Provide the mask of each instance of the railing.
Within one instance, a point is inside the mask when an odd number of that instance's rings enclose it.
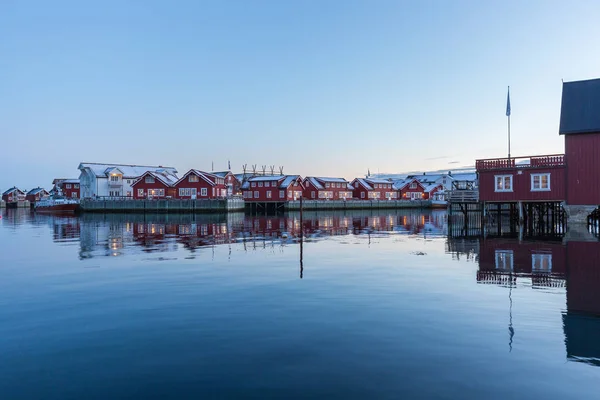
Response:
[[[476,171],[486,170],[507,169],[511,169],[515,168],[519,169],[523,168],[556,167],[561,167],[565,166],[565,161],[564,154],[557,154],[553,155],[532,156],[520,157],[486,159],[476,160]]]
[[[475,182],[466,180],[456,180],[458,181],[453,181],[452,184],[453,190],[475,190]]]
[[[110,181],[109,179],[108,185],[112,187],[118,187],[123,186],[123,181]]]
[[[461,203],[478,202],[479,198],[479,194],[478,190],[453,190],[448,192],[448,201],[450,202]]]

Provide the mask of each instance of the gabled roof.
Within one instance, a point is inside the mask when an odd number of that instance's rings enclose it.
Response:
[[[15,191],[20,191],[18,192],[24,193],[23,191],[15,187],[11,187],[13,188],[10,188],[4,192],[3,192],[2,196],[7,195]]]
[[[289,187],[292,183],[298,179],[302,178],[298,175],[278,175],[276,176],[257,176],[249,178],[241,187],[243,189],[247,189],[251,187],[250,184],[252,182],[277,182],[282,181],[279,185],[279,189],[285,189]]]
[[[562,99],[560,121],[559,134],[570,134],[600,132],[600,79],[587,80],[570,82],[563,83]]]
[[[319,190],[325,189],[326,188],[322,185],[325,183],[339,183],[347,185],[349,185],[349,183],[346,179],[342,178],[319,177],[308,177],[304,180],[308,180],[313,186]],[[350,189],[351,190],[354,188]]]
[[[356,178],[352,183],[352,184],[355,188],[357,186],[353,183],[357,182],[367,190],[373,190],[373,188],[365,179],[361,178]]]
[[[63,183],[75,184],[79,184],[80,183],[79,179],[69,178],[57,178],[53,180],[52,184]]]
[[[166,186],[171,187],[177,182],[177,178],[175,176],[166,174],[161,174],[151,171],[147,171],[147,172],[143,174],[134,181],[131,186],[133,187],[143,180],[147,176],[149,175],[154,177],[154,178],[158,180]]]
[[[175,168],[171,167],[153,166],[149,166],[118,164],[85,163],[81,163],[77,169],[82,170],[88,168],[94,173],[96,177],[106,177],[108,173],[117,169],[122,173],[123,177],[128,178],[138,178],[148,171],[173,175],[176,177],[177,171]]]
[[[231,171],[219,171],[215,172],[211,172],[211,174],[212,174],[219,177],[223,178],[227,176],[227,175],[231,173]]]
[[[191,169],[178,180],[176,181],[174,185],[178,185],[179,183],[184,181],[189,175],[194,174],[208,183],[212,186],[216,185],[214,184],[216,183],[212,180],[208,178],[210,177],[214,178],[213,179],[218,177],[222,179],[222,177],[209,173],[201,171],[195,169]]]
[[[422,183],[419,179],[415,177],[416,178],[408,178],[404,180],[394,183],[394,186],[396,190],[401,190],[413,182],[418,184],[421,188],[425,189],[428,184]]]
[[[301,178],[299,175],[286,175],[285,178],[278,188],[283,189],[285,189],[289,187],[292,183]]]
[[[29,195],[35,195],[41,192],[49,193],[43,188],[38,187],[31,190],[26,194]]]
[[[437,188],[443,188],[443,185],[439,183],[431,183],[423,186],[424,192],[426,192],[428,193]]]
[[[365,178],[364,180],[370,184],[389,184],[392,182],[388,179],[376,178]]]

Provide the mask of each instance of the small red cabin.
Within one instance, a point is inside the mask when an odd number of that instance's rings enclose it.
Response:
[[[369,178],[357,178],[352,181],[351,186],[354,188],[353,193],[353,198],[364,200],[394,200],[398,198],[397,192],[393,187],[393,185],[391,181],[385,179]]]
[[[174,185],[176,192],[175,197],[179,199],[207,199],[222,198],[227,196],[227,187],[225,182],[225,178],[214,174],[193,169],[191,169],[178,180]]]
[[[345,178],[307,177],[306,177],[303,183],[304,187],[303,196],[305,199],[316,200],[341,200],[352,199],[354,189]]]
[[[36,203],[37,202],[43,198],[49,196],[49,192],[42,188],[38,187],[27,192],[26,196],[26,200],[27,200],[32,204]]]
[[[26,196],[24,192],[19,189],[15,187],[13,187],[3,192],[2,196],[2,200],[4,200],[6,204],[13,203],[15,203],[19,201],[24,201]]]
[[[434,194],[443,191],[443,184],[433,183],[425,183],[417,178],[413,178],[402,181],[396,182],[394,186],[398,193],[398,198],[402,200],[427,200],[432,198]]]
[[[243,197],[246,202],[277,202],[277,203],[297,200],[302,196],[304,189],[302,178],[298,175],[280,175],[278,176],[257,176],[249,178],[242,186]]]
[[[133,199],[154,199],[175,198],[175,189],[173,186],[175,182],[175,176],[168,174],[162,174],[151,171],[147,171],[133,182],[131,185],[133,192]]]
[[[476,168],[479,178],[479,199],[484,202],[553,201],[562,201],[566,200],[565,169],[565,158],[563,154],[551,155],[476,160]]]

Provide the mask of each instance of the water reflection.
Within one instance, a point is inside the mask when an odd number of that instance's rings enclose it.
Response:
[[[36,228],[50,228],[53,242],[79,245],[79,259],[85,260],[97,257],[121,257],[138,253],[163,253],[183,251],[187,258],[194,258],[199,253],[220,246],[230,246],[229,258],[232,244],[239,243],[245,251],[278,246],[282,249],[298,245],[299,277],[304,277],[303,242],[316,242],[345,235],[354,235],[367,239],[403,235],[426,240],[432,238],[445,240],[446,257],[457,262],[467,261],[475,266],[470,279],[488,295],[494,290],[505,290],[507,342],[509,351],[513,351],[515,339],[519,337],[519,326],[514,323],[515,291],[543,292],[566,297],[566,308],[561,310],[566,356],[567,360],[600,366],[600,298],[600,270],[596,261],[600,259],[600,241],[583,242],[559,240],[522,240],[512,237],[448,237],[445,211],[420,212],[410,211],[377,213],[364,211],[331,213],[305,212],[301,219],[299,213],[271,216],[253,216],[235,213],[224,215],[158,214],[85,214],[79,217],[55,215],[38,215],[26,210],[4,210],[2,222],[3,228],[13,230],[25,227]]]

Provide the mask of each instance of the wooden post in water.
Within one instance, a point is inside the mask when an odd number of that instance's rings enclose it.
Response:
[[[300,201],[300,279],[304,278],[303,277],[303,198],[301,195],[299,199]]]

